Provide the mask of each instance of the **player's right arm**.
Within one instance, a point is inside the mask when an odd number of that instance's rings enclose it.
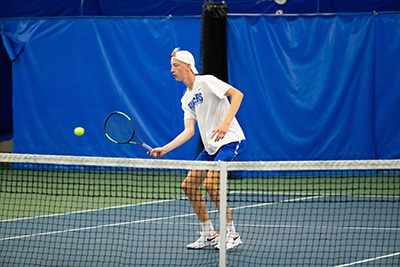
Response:
[[[184,120],[184,130],[178,135],[170,142],[162,147],[155,148],[150,151],[149,152],[150,155],[156,158],[162,157],[164,155],[170,151],[178,147],[188,141],[195,133],[195,120],[196,119],[190,118]]]

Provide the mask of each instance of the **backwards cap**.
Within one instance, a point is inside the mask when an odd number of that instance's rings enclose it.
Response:
[[[172,53],[171,56],[171,57],[183,62],[190,65],[191,69],[192,70],[194,74],[198,74],[198,72],[195,66],[195,61],[193,55],[188,51],[184,50],[180,50],[180,48],[175,48]]]

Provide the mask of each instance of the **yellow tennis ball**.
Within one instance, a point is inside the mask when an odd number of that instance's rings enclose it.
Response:
[[[76,127],[74,130],[74,134],[78,136],[82,136],[84,134],[85,130],[84,128],[80,127]]]

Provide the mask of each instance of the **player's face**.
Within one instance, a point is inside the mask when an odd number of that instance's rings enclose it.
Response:
[[[188,73],[188,69],[190,69],[189,65],[173,58],[171,60],[171,73],[174,77],[176,81],[183,81],[186,76]]]

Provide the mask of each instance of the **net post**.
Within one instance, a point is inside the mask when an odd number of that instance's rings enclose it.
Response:
[[[220,247],[219,252],[219,267],[226,267],[226,237],[227,233],[226,229],[227,225],[227,163],[219,160],[220,170],[220,176],[219,183],[220,191],[219,189],[220,197],[220,210],[219,215],[220,225],[219,229],[220,229],[219,243]]]

